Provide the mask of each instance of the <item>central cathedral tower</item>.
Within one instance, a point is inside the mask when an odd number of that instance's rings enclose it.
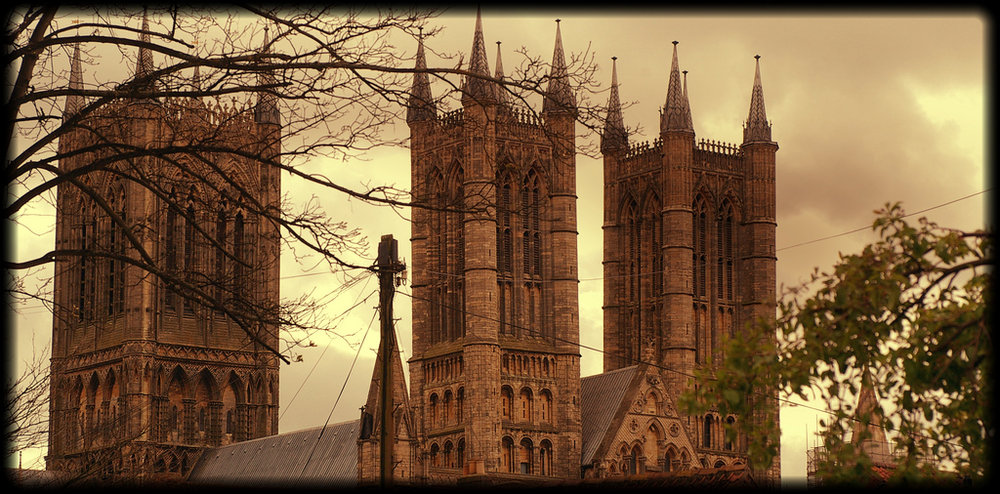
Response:
[[[424,472],[431,483],[471,474],[579,477],[580,439],[580,393],[575,154],[575,96],[570,89],[558,23],[549,84],[540,114],[533,111],[490,77],[481,17],[477,14],[472,50],[459,109],[438,115],[426,72],[415,75],[406,118],[411,132],[412,188],[421,208],[414,208],[412,225],[413,273],[413,356],[410,360],[411,402],[418,418],[416,428],[427,453]],[[494,80],[504,79],[498,43]],[[417,54],[417,69],[426,68],[422,40]]]

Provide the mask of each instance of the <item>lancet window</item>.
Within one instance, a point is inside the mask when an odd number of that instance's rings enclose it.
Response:
[[[509,173],[502,173],[498,172],[497,179],[497,273],[500,327],[500,334],[515,335],[515,303],[516,297],[513,290],[513,267],[514,261],[513,228],[513,214],[512,181]]]
[[[451,170],[447,178],[437,169],[433,170],[428,179],[428,197],[433,207],[430,213],[431,225],[429,237],[430,256],[432,260],[431,274],[434,278],[432,291],[434,300],[431,304],[431,342],[450,341],[464,336],[465,317],[464,312],[464,286],[465,262],[464,213],[460,211],[464,206],[464,176],[462,168],[456,164]]]
[[[622,302],[622,319],[619,346],[621,350],[623,360],[622,365],[632,365],[640,356],[639,352],[641,316],[641,272],[643,264],[642,252],[640,247],[641,241],[641,220],[638,206],[633,200],[629,200],[625,205],[622,211],[622,221],[625,227],[623,239],[624,243],[623,250],[625,254],[623,265],[625,271],[624,282],[626,286],[625,298]]]

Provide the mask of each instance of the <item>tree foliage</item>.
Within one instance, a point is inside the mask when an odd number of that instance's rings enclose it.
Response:
[[[842,255],[829,273],[815,269],[807,283],[785,290],[774,323],[763,321],[747,329],[743,336],[727,342],[725,362],[717,369],[700,373],[707,383],[687,398],[694,409],[715,405],[724,413],[749,413],[748,402],[765,396],[760,390],[776,385],[782,396],[822,402],[830,415],[821,421],[824,455],[817,460],[820,480],[829,483],[863,483],[871,481],[873,458],[859,443],[871,437],[872,426],[882,425],[892,446],[895,466],[889,482],[918,482],[957,478],[983,479],[990,472],[994,426],[992,419],[992,388],[993,346],[989,323],[990,285],[994,260],[991,234],[982,230],[967,232],[947,228],[922,218],[912,225],[899,202],[880,209],[872,226],[879,239],[856,254]],[[750,420],[727,432],[734,436],[739,430],[749,435],[751,460],[769,463],[777,453],[779,432],[775,424]],[[872,409],[855,410],[863,379],[869,379],[877,398]]]

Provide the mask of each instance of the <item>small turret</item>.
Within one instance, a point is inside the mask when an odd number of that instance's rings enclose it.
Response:
[[[71,62],[71,68],[69,82],[69,87],[70,91],[80,91],[82,88],[82,70],[80,50],[78,42],[75,46]],[[82,95],[76,92],[72,92],[66,96],[63,118],[65,120],[77,114],[82,108],[84,104],[84,99]]]
[[[277,98],[271,91],[276,90],[275,86],[276,82],[275,77],[271,70],[261,72],[258,78],[258,85],[264,88],[259,92],[258,101],[255,110],[255,121],[260,123],[280,125],[280,114],[277,104]],[[262,49],[262,55],[269,55],[271,42],[268,27],[264,27],[265,38]],[[265,56],[264,59],[265,63],[269,63],[269,58]]]
[[[495,79],[500,80],[504,80],[504,74],[502,65],[501,50],[501,41],[497,41],[496,67],[495,72]],[[510,95],[507,89],[501,85],[498,84],[495,89],[498,103],[502,105],[510,105]]]
[[[495,102],[495,86],[492,82],[484,79],[490,77],[481,19],[481,13],[477,8],[477,16],[472,49],[470,55],[469,72],[485,78],[476,77],[472,75],[466,76],[462,88],[462,102],[465,107],[472,103],[487,104]]]
[[[686,96],[682,87],[678,61],[677,46],[678,42],[674,41],[673,55],[669,77],[666,101],[661,114],[660,132],[671,131],[693,131],[690,115],[690,110],[686,100]]]
[[[140,37],[140,44],[135,72],[135,79],[140,80],[148,77],[153,71],[152,53],[149,47],[151,40],[149,33],[149,24],[147,15],[144,9],[143,16],[142,27]],[[139,86],[146,91],[152,90],[154,86],[152,81],[146,81]]]
[[[617,57],[612,57],[613,64],[611,89],[607,107],[607,114],[603,132],[601,138],[601,150],[603,154],[619,154],[624,152],[628,147],[628,138],[626,130],[624,126],[618,87],[617,67],[616,63]]]
[[[570,86],[561,37],[561,33],[559,25],[561,19],[556,19],[557,26],[554,51],[551,68],[549,85],[543,101],[543,113],[555,113],[559,112],[575,114],[577,110],[575,96]]]
[[[744,129],[744,143],[755,142],[771,142],[771,125],[767,120],[765,108],[760,72],[760,55],[755,55],[756,65],[754,80],[748,117]]]
[[[433,120],[436,115],[436,106],[434,102],[427,73],[420,70],[426,70],[426,63],[422,33],[422,29],[418,42],[418,47],[416,57],[415,68],[419,72],[415,72],[408,102],[406,120],[409,123],[419,121]]]
[[[688,71],[684,69],[683,74],[683,98],[686,118],[688,122],[691,126],[693,131],[693,119],[692,121],[690,102],[688,94],[687,75]]]

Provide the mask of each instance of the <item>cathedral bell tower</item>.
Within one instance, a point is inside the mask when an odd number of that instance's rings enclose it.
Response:
[[[149,48],[140,47],[134,79],[122,86],[133,93],[81,115],[88,104],[80,94],[67,96],[64,119],[71,128],[59,138],[60,170],[80,172],[76,178],[83,187],[60,183],[57,193],[56,250],[64,253],[55,262],[48,468],[87,476],[142,478],[184,475],[203,449],[277,433],[278,399],[277,329],[279,233],[248,205],[256,204],[272,213],[280,210],[280,177],[275,168],[221,149],[249,150],[266,160],[279,160],[282,128],[276,102],[267,95],[230,108],[191,98],[149,97],[163,82],[152,79],[153,61]],[[82,88],[80,50],[75,49],[69,88]],[[238,325],[233,316],[251,306],[257,315],[251,324]],[[143,157],[123,158],[106,148],[145,150]],[[186,152],[186,143],[201,141],[209,151]],[[142,41],[149,43],[148,22],[143,18]],[[200,166],[200,160],[211,160],[213,166]],[[157,149],[164,142],[178,148]],[[141,268],[150,258],[155,268]],[[98,152],[75,152],[90,147]]]
[[[766,119],[758,58],[751,95],[750,109],[740,145],[704,140],[696,142],[688,94],[686,71],[680,71],[675,40],[667,84],[667,97],[660,113],[660,137],[650,142],[629,145],[621,111],[616,64],[601,147],[604,158],[604,372],[646,362],[658,367],[674,398],[697,384],[690,379],[696,369],[712,369],[722,361],[725,339],[739,337],[746,326],[760,317],[775,318],[775,155],[778,145],[771,140],[771,125]],[[720,417],[714,412],[685,419],[701,455],[719,457],[725,443],[720,440],[723,420],[777,420],[777,406],[767,396],[774,391],[763,389],[749,398],[760,404],[753,417]],[[777,465],[763,476],[778,479]],[[733,462],[742,452],[725,452]]]
[[[477,13],[468,73],[462,85],[461,108],[439,115],[426,73],[416,72],[406,117],[411,133],[411,175],[415,199],[422,206],[414,208],[412,225],[413,355],[410,359],[411,402],[425,455],[424,475],[432,481],[472,475],[521,475],[572,478],[579,477],[580,438],[575,171],[575,99],[568,83],[560,30],[557,24],[551,76],[540,114],[514,103],[505,86],[498,42],[496,74],[490,76],[481,16]],[[422,41],[417,52],[417,69],[426,68]]]

